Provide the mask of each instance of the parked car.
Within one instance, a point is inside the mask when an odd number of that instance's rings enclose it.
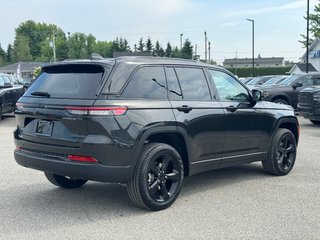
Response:
[[[128,194],[132,201],[140,207],[153,210],[161,210],[170,206],[178,197],[184,177],[209,170],[262,160],[265,171],[280,176],[288,174],[292,169],[295,162],[299,131],[298,122],[292,107],[260,101],[261,91],[250,91],[227,70],[214,66],[195,61],[149,57],[121,57],[114,59],[102,59],[63,62],[44,66],[40,75],[17,103],[16,117],[17,127],[14,133],[15,149],[14,154],[16,162],[23,166],[43,171],[48,180],[55,185],[65,188],[79,188],[89,180],[127,184]]]
[[[281,82],[285,80],[287,78],[291,76],[285,75],[277,75],[273,77],[268,80],[264,83],[263,82],[262,86],[269,86],[274,85],[281,84]]]
[[[316,74],[294,75],[285,79],[281,84],[268,86],[262,86],[259,90],[263,91],[263,100],[277,103],[290,105],[297,110],[298,98],[298,93],[303,89],[310,86],[315,85],[320,85],[320,74],[318,73]]]
[[[1,121],[2,117],[3,114],[13,112],[15,108],[15,105],[18,99],[23,95],[24,91],[24,90],[23,86],[19,85],[14,85],[13,86],[9,75],[4,74],[0,74],[0,119]]]
[[[262,76],[256,77],[252,79],[248,82],[245,84],[248,86],[258,86],[263,84],[270,79],[274,77],[274,75],[270,75],[266,76]]]
[[[305,118],[309,119],[312,123],[316,124],[320,124],[320,86],[313,86],[304,89],[300,91],[299,96],[298,110],[300,114],[301,115]]]

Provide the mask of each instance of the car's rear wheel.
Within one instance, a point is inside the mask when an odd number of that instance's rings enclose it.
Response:
[[[296,157],[296,141],[294,136],[290,130],[286,129],[278,129],[274,137],[271,145],[269,151],[269,155],[266,160],[262,162],[264,168],[268,173],[279,176],[287,175],[292,169],[294,165]]]
[[[288,105],[288,103],[285,99],[277,98],[279,99],[275,99],[273,102],[275,103]]]
[[[51,173],[45,172],[45,175],[48,180],[53,184],[59,187],[70,189],[74,188],[78,188],[84,185],[87,181],[88,180],[74,179],[68,177],[55,174]]]
[[[174,148],[169,145],[161,143],[153,143],[145,146],[145,147],[137,164],[134,175],[130,182],[127,184],[127,188],[130,199],[137,205],[143,208],[156,211],[166,209],[175,201],[179,194],[182,185],[184,174],[183,162],[178,152]]]
[[[320,124],[320,121],[312,120],[310,120],[311,123],[319,125],[317,124]]]

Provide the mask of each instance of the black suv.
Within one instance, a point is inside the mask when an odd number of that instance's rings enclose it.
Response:
[[[22,85],[13,85],[13,84],[10,80],[10,76],[5,74],[0,74],[0,119],[1,121],[2,117],[3,114],[13,112],[15,108],[17,100],[22,96],[25,91]]]
[[[44,66],[41,74],[18,102],[16,113],[17,127],[14,133],[16,148],[14,152],[15,158],[20,165],[43,171],[50,182],[63,188],[74,188],[82,186],[88,180],[107,182],[126,183],[129,196],[136,205],[153,210],[161,210],[170,206],[178,196],[184,177],[214,169],[262,160],[264,168],[270,173],[276,175],[287,175],[294,165],[299,134],[298,122],[291,107],[272,103],[259,101],[261,93],[256,90],[251,92],[231,74],[224,69],[194,61],[149,57],[122,57],[114,59],[107,59],[65,62]]]
[[[320,124],[320,86],[311,86],[313,87],[306,88],[299,93],[299,99],[298,108],[300,115],[308,119],[313,123],[316,124]]]
[[[283,80],[279,85],[263,86],[258,89],[263,92],[263,100],[282,104],[286,104],[290,105],[295,109],[297,109],[298,99],[298,93],[303,89],[307,87],[320,84],[320,73],[315,74],[293,75]]]

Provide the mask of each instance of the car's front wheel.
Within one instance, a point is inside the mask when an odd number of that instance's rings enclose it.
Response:
[[[78,188],[84,185],[87,181],[88,180],[76,179],[70,178],[68,177],[55,174],[51,173],[45,172],[45,175],[48,180],[53,184],[59,187],[70,189],[74,188]]]
[[[269,150],[269,155],[266,160],[262,162],[264,168],[268,173],[279,176],[287,175],[292,169],[294,165],[296,157],[296,140],[294,136],[290,130],[286,129],[278,129],[274,137]]]
[[[127,188],[130,199],[137,205],[141,207],[156,211],[166,209],[175,201],[179,194],[182,185],[184,174],[183,162],[178,152],[174,148],[169,145],[161,143],[153,143],[145,146],[136,167],[134,175],[130,182],[127,184]]]

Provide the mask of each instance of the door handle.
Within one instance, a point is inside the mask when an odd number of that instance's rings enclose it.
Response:
[[[230,112],[235,112],[237,109],[235,106],[231,105],[227,107],[226,106],[226,110]]]
[[[182,112],[187,113],[191,111],[192,109],[192,107],[190,107],[187,105],[182,105],[181,107],[177,107],[177,110]]]

